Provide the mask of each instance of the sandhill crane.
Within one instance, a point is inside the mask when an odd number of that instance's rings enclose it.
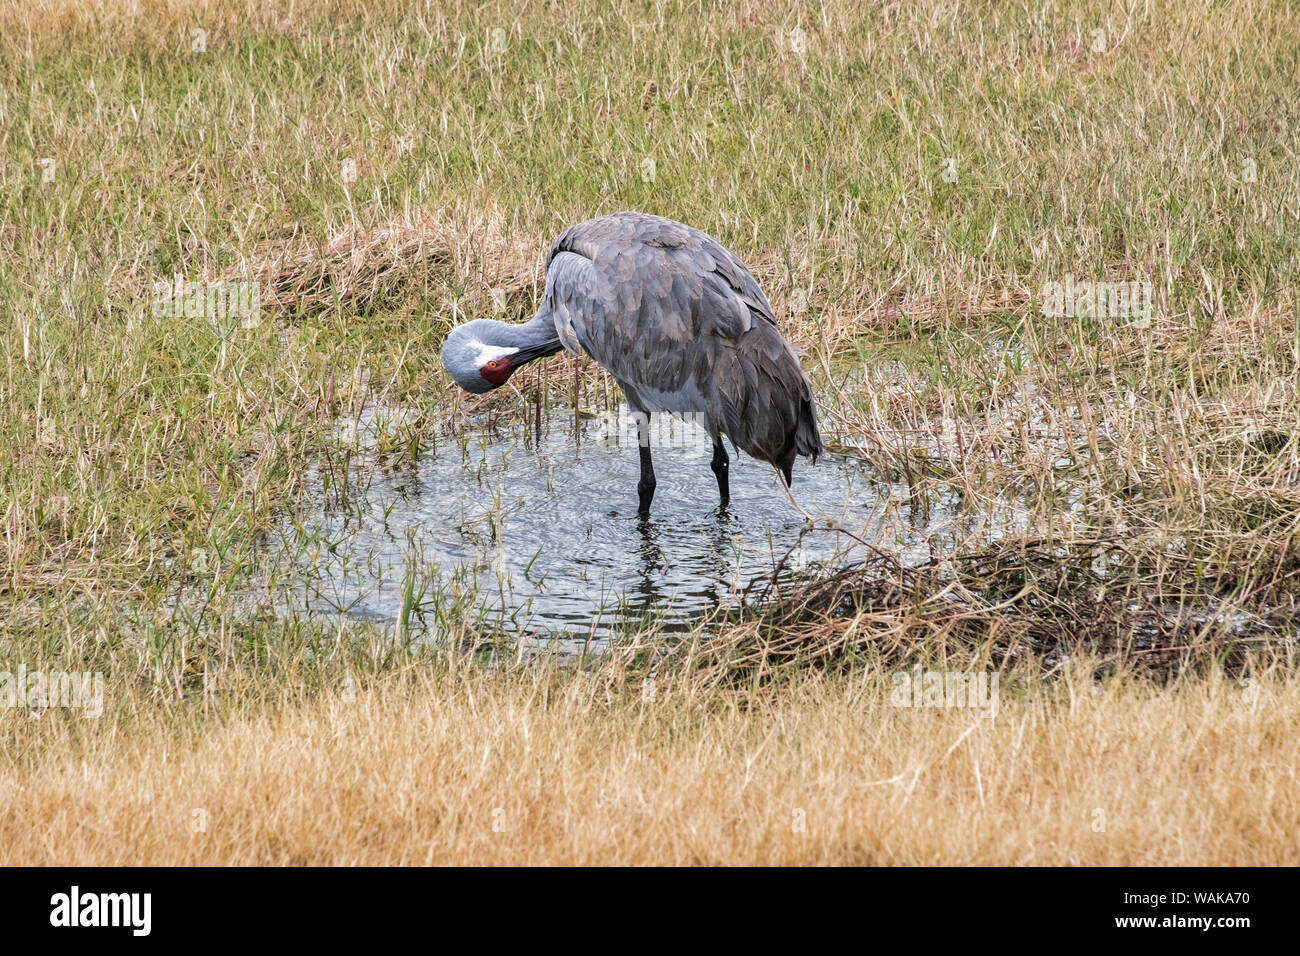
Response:
[[[656,484],[648,438],[649,414],[663,411],[688,416],[701,423],[713,441],[712,464],[723,509],[729,503],[728,456],[720,437],[725,434],[737,448],[778,468],[788,489],[796,454],[816,460],[825,450],[817,426],[810,383],[795,354],[779,332],[770,304],[750,272],[733,253],[708,235],[673,220],[635,212],[621,212],[585,221],[568,229],[551,246],[546,261],[546,285],[542,303],[532,320],[517,325],[482,318],[457,326],[448,335],[442,353],[444,367],[464,390],[481,394],[503,385],[520,366],[565,348],[576,354],[583,350],[613,375],[637,419],[640,457],[639,513],[648,516]]]

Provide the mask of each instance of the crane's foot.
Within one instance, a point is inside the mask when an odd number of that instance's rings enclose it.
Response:
[[[649,484],[643,481],[638,483],[639,506],[638,513],[641,517],[648,517],[650,513],[650,509],[655,489],[655,484],[652,480]]]

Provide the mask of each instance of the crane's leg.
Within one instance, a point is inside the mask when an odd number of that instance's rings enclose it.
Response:
[[[729,458],[720,437],[714,439],[713,456],[711,466],[717,480],[720,498],[720,508],[726,508],[729,503]]]
[[[638,513],[643,517],[648,516],[655,489],[656,483],[650,449],[649,436],[649,416],[645,413],[637,413],[639,456],[640,454],[640,479],[638,484],[639,506]]]

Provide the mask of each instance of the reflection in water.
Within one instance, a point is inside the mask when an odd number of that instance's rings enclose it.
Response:
[[[652,517],[643,521],[636,513],[637,452],[634,438],[588,421],[575,436],[571,414],[562,412],[544,431],[539,444],[529,443],[521,429],[471,434],[465,446],[447,440],[406,468],[383,468],[366,455],[348,471],[346,493],[339,493],[340,475],[315,472],[309,479],[320,510],[284,532],[300,573],[301,589],[289,599],[312,610],[396,620],[408,604],[417,624],[426,602],[470,594],[485,623],[516,631],[567,631],[577,638],[608,636],[613,629],[652,620],[667,629],[682,629],[689,620],[730,600],[754,578],[768,572],[798,541],[806,522],[788,500],[772,467],[745,457],[732,457],[730,509],[720,514],[707,435],[680,422],[653,446],[658,484]],[[815,466],[796,463],[793,493],[809,514],[830,516],[863,538],[918,560],[929,556],[924,531],[903,520],[898,504],[908,500],[905,488],[873,482],[868,468],[856,460],[832,455]],[[822,531],[804,535],[802,560],[823,561],[852,544],[844,536]]]

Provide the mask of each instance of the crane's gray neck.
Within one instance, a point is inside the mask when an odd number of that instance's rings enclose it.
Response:
[[[562,346],[550,310],[543,309],[527,322],[515,324],[489,319],[478,320],[466,324],[466,328],[473,327],[474,337],[484,345],[506,348],[516,348],[520,351],[514,358],[516,364],[556,353]]]

